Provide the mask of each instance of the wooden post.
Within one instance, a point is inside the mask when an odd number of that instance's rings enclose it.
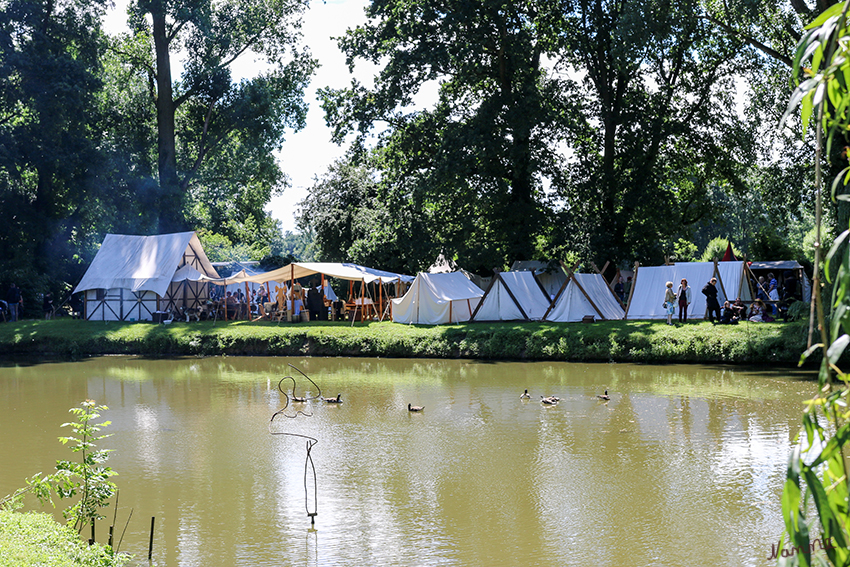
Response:
[[[226,292],[227,294],[226,285],[227,287],[226,277],[224,280],[224,289],[225,293],[223,294],[224,312],[224,318],[226,322],[228,319],[228,306],[227,297]]]
[[[151,517],[151,526],[149,542],[149,547],[148,560],[151,561],[152,559],[152,555],[154,536],[155,517]]]
[[[634,274],[632,284],[627,301],[626,307],[624,315],[624,320],[628,320],[627,319],[629,309],[632,304],[632,299],[636,285],[637,279],[638,274],[639,262],[636,261],[634,267]]]

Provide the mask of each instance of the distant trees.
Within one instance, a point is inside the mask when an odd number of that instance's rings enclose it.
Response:
[[[696,0],[613,2],[606,0],[578,0],[574,2],[490,0],[477,2],[373,0],[368,9],[369,23],[349,31],[340,43],[352,67],[359,60],[384,64],[370,88],[355,80],[349,89],[323,91],[325,111],[339,141],[355,133],[352,161],[370,166],[376,183],[373,194],[349,204],[375,212],[360,219],[362,233],[389,232],[390,246],[403,258],[418,258],[420,265],[443,250],[470,270],[506,267],[515,259],[576,254],[586,259],[658,261],[672,251],[677,238],[689,237],[698,224],[722,220],[725,213],[711,197],[715,192],[743,194],[751,183],[756,162],[757,124],[738,111],[736,79],[761,65],[740,37],[719,33]],[[416,105],[417,97],[436,90],[432,106]],[[370,133],[378,139],[371,154],[363,151]],[[314,212],[303,218],[320,236],[321,228],[309,220],[322,217]],[[398,238],[418,224],[417,238]],[[316,245],[323,255],[330,252],[320,238]]]
[[[272,195],[282,190],[288,182],[274,155],[288,130],[303,127],[306,113],[303,92],[316,63],[300,44],[300,20],[307,3],[297,0],[233,0],[226,3],[188,0],[142,0],[129,5],[130,34],[115,38],[105,37],[100,25],[107,4],[99,0],[64,1],[11,0],[0,5],[0,246],[1,285],[12,279],[31,282],[38,291],[52,290],[59,297],[76,280],[105,232],[158,233],[202,227],[237,246],[258,244],[257,255],[268,255],[273,239],[281,239],[280,227],[264,209]],[[243,58],[261,59],[261,70],[248,78],[234,79]],[[173,72],[172,56],[180,51],[182,70]]]

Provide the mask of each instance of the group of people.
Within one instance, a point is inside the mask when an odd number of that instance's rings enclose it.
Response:
[[[717,279],[712,277],[708,283],[702,288],[701,293],[705,296],[709,320],[714,324],[736,324],[740,321],[745,320],[752,322],[773,322],[776,314],[774,307],[768,305],[760,296],[754,301],[748,313],[747,307],[739,297],[732,302],[725,300],[722,311],[718,300]],[[672,325],[677,305],[679,310],[679,323],[687,323],[688,309],[692,301],[692,289],[688,284],[687,280],[683,278],[677,290],[673,291],[673,282],[667,282],[666,286],[663,306],[667,312],[667,325]],[[763,288],[770,301],[779,301],[778,287],[772,273],[767,276],[771,281]]]

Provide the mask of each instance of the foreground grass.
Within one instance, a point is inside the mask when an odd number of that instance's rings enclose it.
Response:
[[[73,530],[56,522],[50,515],[42,513],[22,513],[0,510],[0,567],[118,567],[126,562],[127,558],[120,555],[114,556],[101,545],[90,546],[81,540],[80,536]]]
[[[714,326],[706,321],[671,327],[656,321],[617,321],[592,323],[481,323],[440,326],[411,326],[392,323],[316,323],[282,324],[266,322],[201,322],[160,325],[148,323],[107,323],[62,319],[0,324],[0,355],[77,357],[110,354],[132,354],[154,356],[196,355],[331,356],[355,356],[433,358],[467,358],[501,360],[609,361],[626,362],[691,362],[749,364],[755,363],[796,364],[805,348],[807,328],[803,323],[740,324],[736,326]]]

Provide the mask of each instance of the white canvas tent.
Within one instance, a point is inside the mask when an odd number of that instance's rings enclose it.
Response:
[[[465,321],[469,320],[484,292],[472,283],[460,272],[435,274],[419,273],[404,296],[392,300],[392,318],[394,322],[432,325]]]
[[[581,322],[586,315],[607,320],[619,320],[624,318],[624,310],[601,274],[573,273],[564,284],[555,299],[551,309],[545,316],[545,320],[556,322]]]
[[[550,300],[554,298],[567,280],[567,275],[560,264],[553,261],[548,262],[538,261],[515,261],[511,267],[511,271],[529,271],[533,273],[545,290],[548,295]]]
[[[470,320],[479,321],[489,321],[542,320],[551,304],[548,295],[531,271],[520,271],[516,272],[497,272]]]
[[[174,283],[191,281],[195,274],[187,269],[178,274],[178,270],[184,266],[189,266],[206,278],[218,278],[218,274],[210,263],[195,232],[186,232],[161,235],[145,236],[107,234],[100,249],[73,293],[84,292],[84,315],[87,320],[98,320],[109,321],[152,320],[155,312],[164,310],[169,302],[173,305],[176,298],[168,298],[169,290],[175,291]],[[191,302],[206,301],[205,286],[199,284],[199,293],[191,298]]]
[[[636,269],[631,296],[626,313],[627,319],[666,319],[666,312],[663,307],[666,281],[674,282],[673,290],[676,291],[682,279],[687,279],[689,285],[692,289],[692,302],[688,312],[690,318],[703,318],[707,312],[706,298],[700,291],[712,277],[718,277],[718,300],[722,302],[723,291],[725,284],[714,262],[687,262],[669,265],[657,266],[640,266]]]
[[[739,297],[745,302],[752,301],[753,297],[748,280],[748,272],[744,261],[722,261],[717,263],[718,273],[718,300],[722,308],[722,306],[725,300],[733,301]],[[703,282],[696,287],[695,285],[695,291],[701,294],[701,290],[706,282]],[[689,279],[689,285],[692,285]],[[675,282],[678,288],[678,282]]]

